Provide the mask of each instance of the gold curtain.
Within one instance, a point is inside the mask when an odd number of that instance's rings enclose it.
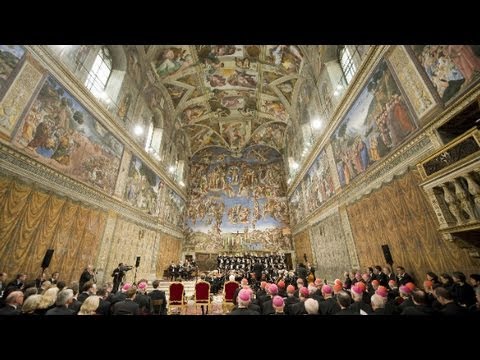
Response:
[[[299,263],[304,263],[306,266],[305,255],[306,254],[308,262],[313,265],[314,261],[312,253],[312,248],[308,229],[299,233],[294,236],[294,245],[297,265]]]
[[[381,265],[385,264],[381,244],[388,244],[394,261],[394,266],[400,265],[404,266],[407,272],[413,275],[420,284],[425,278],[426,272],[432,271],[438,274],[442,272],[463,271],[466,275],[478,270],[478,262],[469,256],[467,251],[460,248],[456,245],[443,240],[437,229],[438,225],[433,212],[426,197],[419,186],[420,178],[417,171],[410,171],[402,177],[374,192],[348,207],[347,210],[362,271],[368,266]]]
[[[47,192],[36,189],[30,185],[21,183],[17,180],[4,177],[0,177],[0,270],[8,273],[10,279],[18,273],[27,273],[29,281],[40,275],[42,259],[47,249],[51,248],[55,250],[49,267],[48,272],[59,271],[61,280],[68,282],[74,280],[78,281],[81,273],[87,265],[95,263],[106,219],[105,213]]]
[[[157,258],[156,275],[160,280],[163,277],[164,269],[165,271],[173,260],[176,264],[180,260],[181,248],[181,241],[173,237],[162,233],[160,236],[160,240],[159,253]]]

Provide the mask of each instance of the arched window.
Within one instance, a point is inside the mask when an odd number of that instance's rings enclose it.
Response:
[[[98,53],[96,57],[92,67],[88,75],[86,80],[85,85],[92,93],[94,95],[101,98],[106,96],[105,91],[109,78],[112,72],[112,57],[108,48],[102,47]]]
[[[350,83],[357,70],[357,62],[355,58],[358,54],[357,46],[346,45],[339,48],[339,60],[345,80],[348,85]]]

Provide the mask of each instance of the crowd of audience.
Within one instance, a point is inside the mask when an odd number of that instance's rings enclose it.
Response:
[[[363,274],[357,271],[346,272],[343,280],[337,279],[330,284],[321,279],[305,275],[305,271],[300,265],[292,276],[283,276],[283,272],[274,279],[267,279],[262,272],[259,278],[252,272],[249,277],[239,278],[234,270],[222,276],[218,270],[213,271],[218,281],[213,280],[206,274],[201,274],[199,281],[215,282],[212,293],[224,294],[225,275],[228,275],[228,282],[237,284],[233,300],[231,315],[371,315],[419,315],[432,316],[451,315],[464,316],[480,314],[480,274],[471,274],[468,278],[461,272],[443,273],[438,276],[432,272],[427,273],[423,282],[417,284],[402,266],[397,266],[395,275],[388,267],[377,266],[367,269]],[[167,299],[164,292],[158,289],[160,282],[156,279],[152,284],[153,289],[147,294],[148,280],[141,279],[136,286],[129,283],[123,284],[117,293],[113,293],[113,283],[107,283],[100,287],[93,281],[86,282],[80,290],[78,282],[73,282],[67,286],[60,278],[58,273],[54,273],[49,279],[45,276],[28,283],[26,274],[18,274],[14,280],[7,282],[7,273],[0,273],[0,315],[167,315]]]

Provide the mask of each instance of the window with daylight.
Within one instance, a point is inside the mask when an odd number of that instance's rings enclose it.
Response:
[[[86,80],[85,85],[91,92],[94,95],[101,98],[106,96],[105,90],[107,83],[112,71],[112,58],[110,52],[106,47],[102,47],[98,53],[96,57],[93,65],[90,71]]]
[[[339,53],[339,60],[345,80],[348,85],[350,83],[357,70],[358,63],[355,57],[360,55],[358,51],[357,46],[346,45],[340,48]]]

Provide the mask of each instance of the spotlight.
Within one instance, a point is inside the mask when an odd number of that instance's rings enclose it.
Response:
[[[134,128],[134,134],[138,136],[142,135],[144,131],[143,127],[140,125],[136,125]]]
[[[322,122],[319,118],[315,118],[314,120],[313,118],[312,125],[313,129],[318,129],[322,126]]]

